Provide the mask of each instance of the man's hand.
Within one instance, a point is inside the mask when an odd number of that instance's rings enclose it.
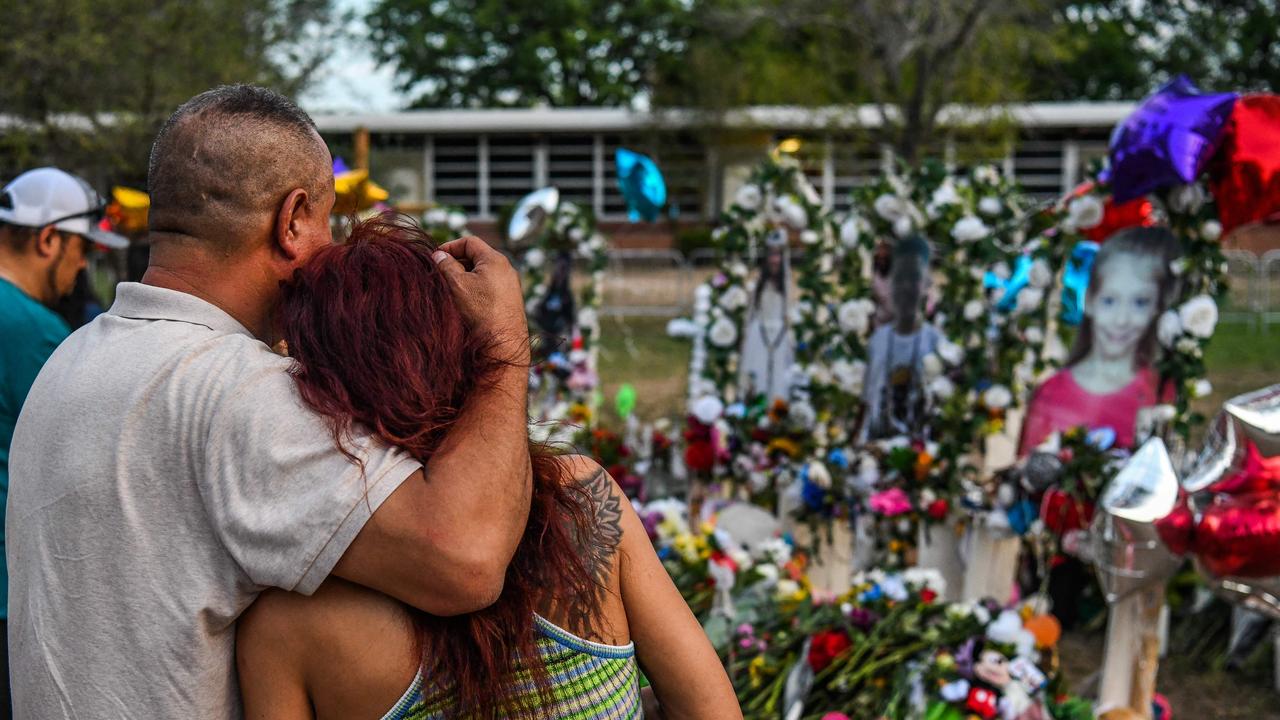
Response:
[[[468,236],[443,244],[433,257],[449,282],[455,300],[466,322],[473,328],[489,332],[504,345],[511,348],[516,362],[528,362],[528,333],[523,298],[518,274],[505,256],[475,236]]]

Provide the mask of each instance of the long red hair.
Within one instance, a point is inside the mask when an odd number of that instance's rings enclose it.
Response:
[[[286,283],[279,319],[294,365],[293,374],[306,404],[327,419],[336,443],[353,459],[349,439],[353,426],[365,427],[384,442],[402,447],[427,466],[474,390],[487,384],[504,363],[495,353],[493,340],[467,328],[455,305],[446,280],[431,257],[436,247],[430,236],[409,219],[383,216],[355,224],[347,243],[323,249]],[[530,517],[497,602],[484,610],[456,617],[440,617],[414,610],[423,674],[429,684],[457,699],[452,711],[457,717],[538,717],[539,709],[520,702],[521,670],[529,673],[545,707],[551,704],[550,682],[538,652],[533,616],[551,588],[557,601],[598,611],[597,586],[583,560],[577,538],[590,537],[590,497],[570,476],[551,448],[530,444],[534,481]],[[467,483],[464,476],[436,480]]]

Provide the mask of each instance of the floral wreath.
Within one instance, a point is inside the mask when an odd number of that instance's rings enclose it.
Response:
[[[550,290],[547,267],[556,252],[569,252],[572,257],[586,260],[589,280],[578,290],[575,300],[575,333],[568,348],[551,349],[546,359],[534,367],[530,379],[530,393],[546,390],[551,396],[537,419],[560,425],[553,433],[568,434],[572,428],[559,422],[567,420],[571,425],[590,427],[594,422],[598,399],[599,308],[601,304],[605,269],[608,263],[608,241],[597,229],[596,220],[591,211],[569,201],[561,201],[533,242],[518,258],[527,314],[532,318]]]

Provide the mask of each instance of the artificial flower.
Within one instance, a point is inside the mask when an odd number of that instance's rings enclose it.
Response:
[[[719,305],[727,310],[733,311],[744,307],[750,302],[750,297],[747,291],[740,285],[735,284],[728,287],[722,294],[719,300]]]
[[[1199,295],[1192,298],[1179,307],[1178,312],[1181,323],[1186,332],[1196,337],[1203,338],[1208,338],[1212,336],[1219,318],[1219,312],[1215,301],[1209,295]]]
[[[1081,230],[1094,228],[1103,221],[1105,209],[1103,203],[1099,198],[1091,194],[1086,195],[1073,199],[1068,205],[1068,223],[1073,227]]]
[[[715,321],[709,329],[708,338],[713,345],[723,348],[727,348],[734,345],[738,336],[738,331],[734,323],[727,318],[721,317]]]
[[[850,216],[844,220],[840,226],[839,233],[839,239],[841,243],[845,248],[850,249],[854,248],[858,245],[861,235],[860,220],[854,216]]]
[[[971,214],[960,219],[952,228],[951,235],[958,243],[965,244],[974,242],[987,236],[990,231],[986,224],[979,218]]]
[[[1167,348],[1173,348],[1175,344],[1182,334],[1182,323],[1178,312],[1174,310],[1168,310],[1163,313],[1159,319],[1157,327],[1157,336],[1161,345]]]
[[[1003,204],[998,197],[990,196],[985,196],[978,202],[978,209],[981,214],[988,216],[997,216],[1003,211]]]
[[[753,184],[747,184],[740,187],[735,196],[735,204],[749,211],[754,211],[758,209],[763,198],[760,188]]]

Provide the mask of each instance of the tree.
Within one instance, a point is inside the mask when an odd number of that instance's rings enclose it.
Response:
[[[546,0],[536,3],[513,3],[500,0],[379,0],[366,17],[377,60],[396,66],[401,90],[413,96],[412,107],[513,107],[543,105],[558,107],[624,105],[648,89],[654,67],[682,50],[685,7],[681,0]]]
[[[12,3],[0,25],[0,67],[6,80],[0,84],[0,110],[10,121],[0,134],[0,160],[11,166],[5,174],[38,164],[57,164],[105,181],[144,184],[150,143],[159,125],[183,100],[220,83],[256,82],[292,95],[301,90],[321,65],[338,22],[330,0],[200,0],[189,2],[158,2],[142,0],[51,0],[38,3]]]

